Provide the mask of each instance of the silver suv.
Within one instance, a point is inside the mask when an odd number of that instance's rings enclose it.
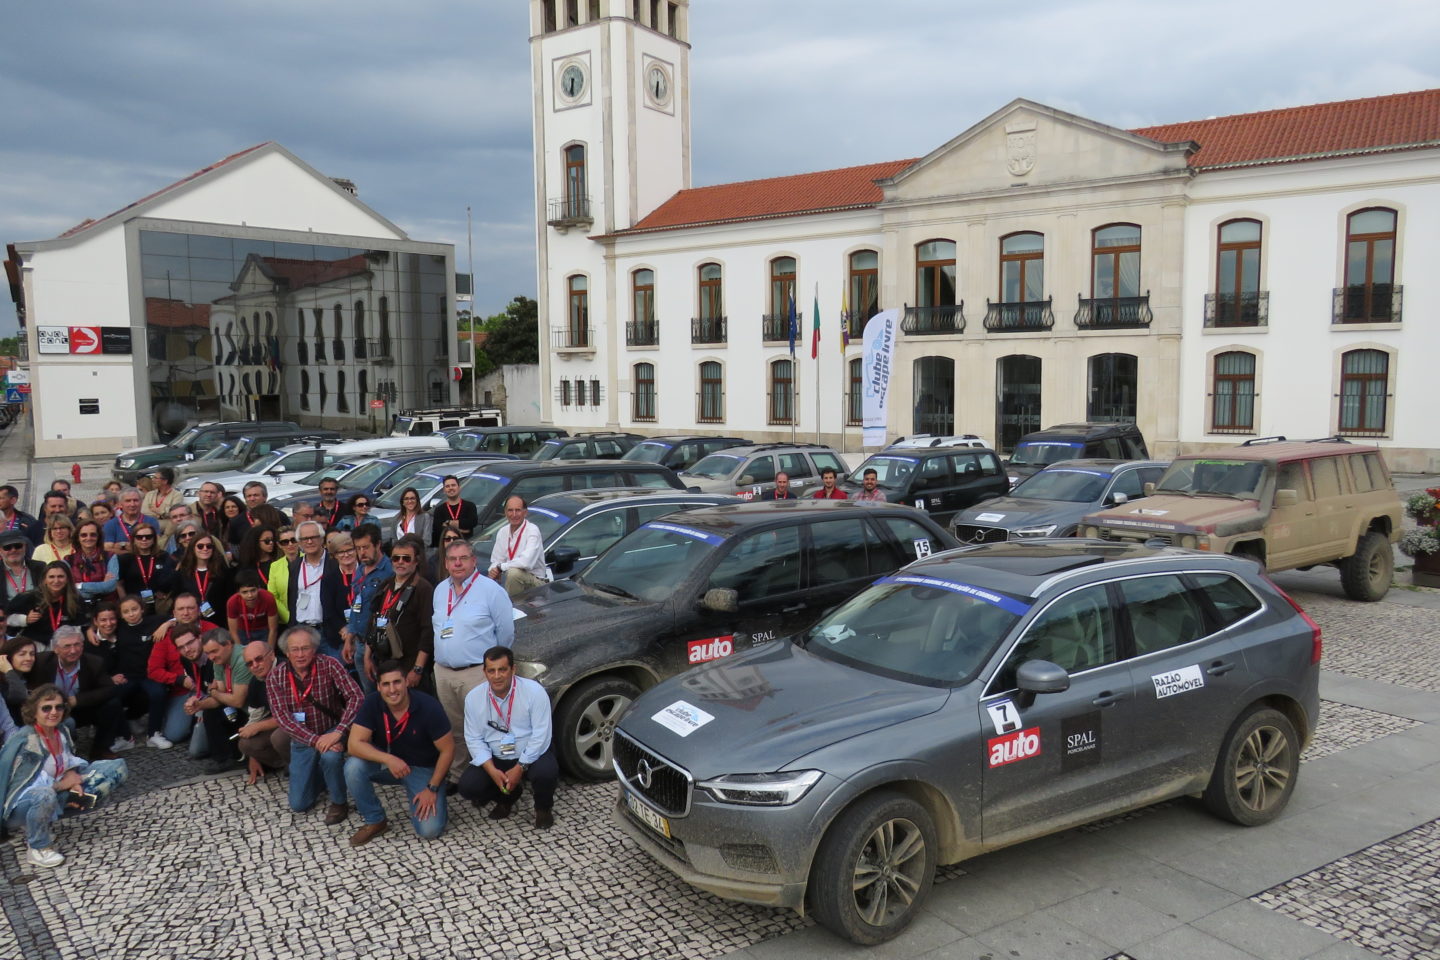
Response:
[[[1213,813],[1244,826],[1277,818],[1293,794],[1300,754],[1317,722],[1320,630],[1251,560],[1175,549],[1056,539],[960,548],[917,561],[834,608],[798,637],[766,642],[660,683],[638,698],[617,729],[612,752],[621,787],[615,814],[623,830],[660,863],[699,889],[740,901],[812,911],[822,925],[857,943],[877,943],[897,935],[920,910],[937,867],[1170,798],[1199,793]]]
[[[798,498],[806,497],[821,485],[821,470],[829,468],[837,471],[837,480],[847,477],[847,468],[837,453],[830,447],[816,444],[771,443],[733,447],[711,454],[679,474],[683,483],[704,492],[733,494],[746,499],[757,499],[775,488],[775,475],[783,472],[789,476],[791,492]]]

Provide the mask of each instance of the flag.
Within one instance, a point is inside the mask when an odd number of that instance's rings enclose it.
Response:
[[[818,359],[818,354],[821,335],[821,316],[818,301],[818,282],[816,282],[813,304],[812,351],[812,359]]]
[[[850,342],[850,337],[848,331],[848,289],[842,289],[841,333],[838,341],[842,355],[843,356]]]
[[[793,287],[790,294],[789,307],[789,320],[788,324],[789,346],[789,350],[792,360],[796,354],[796,343],[798,336],[798,320]]]

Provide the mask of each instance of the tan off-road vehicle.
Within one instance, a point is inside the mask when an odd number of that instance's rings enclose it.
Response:
[[[1401,531],[1401,504],[1378,449],[1337,438],[1300,442],[1275,437],[1253,439],[1233,448],[1177,458],[1157,483],[1146,485],[1147,498],[1086,516],[1076,531],[1082,536],[1115,541],[1160,541],[1182,547],[1250,557],[1272,572],[1329,563],[1339,568],[1345,593],[1354,600],[1377,601],[1387,593],[1393,576],[1392,544]]]

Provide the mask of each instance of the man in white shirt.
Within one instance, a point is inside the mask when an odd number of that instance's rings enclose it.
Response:
[[[491,554],[488,575],[504,586],[508,595],[513,597],[531,588],[550,581],[552,577],[544,557],[544,547],[539,529],[528,521],[528,511],[526,501],[518,495],[509,497],[504,510],[509,525],[497,532]]]
[[[337,561],[326,553],[323,528],[318,522],[306,521],[295,528],[301,552],[290,565],[287,603],[293,623],[311,625],[322,637],[321,653],[341,659],[341,631],[348,611],[347,592]]]
[[[459,793],[480,808],[494,800],[489,817],[495,821],[509,816],[528,779],[535,792],[535,828],[546,829],[553,825],[553,800],[560,770],[552,749],[551,705],[547,694],[539,682],[514,675],[513,653],[507,646],[494,646],[484,654],[485,683],[472,689],[465,699],[464,734],[471,760],[460,780]]]

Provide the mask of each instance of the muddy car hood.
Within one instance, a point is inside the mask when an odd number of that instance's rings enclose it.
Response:
[[[1090,503],[1010,497],[1002,497],[984,501],[957,514],[954,519],[955,523],[999,526],[1010,529],[1055,523],[1067,526],[1076,522],[1090,507]],[[1000,515],[1000,520],[984,520],[982,516],[990,517]]]
[[[1094,525],[1111,525],[1163,531],[1182,531],[1203,530],[1223,535],[1263,528],[1268,511],[1262,511],[1257,500],[1239,500],[1223,497],[1170,495],[1158,494],[1138,501],[1088,515],[1083,522]]]
[[[936,711],[946,702],[950,691],[894,680],[823,659],[783,639],[737,657],[700,667],[656,686],[637,700],[621,724],[623,730],[645,746],[688,769],[697,781],[724,774],[774,771],[827,746]],[[683,736],[653,718],[681,701],[714,717]]]
[[[549,662],[578,644],[593,640],[599,641],[618,632],[628,634],[649,628],[653,617],[666,618],[666,604],[640,600],[631,600],[587,587],[572,580],[558,580],[545,586],[534,588],[515,600],[515,609],[525,615],[515,621],[514,651],[518,660]]]

